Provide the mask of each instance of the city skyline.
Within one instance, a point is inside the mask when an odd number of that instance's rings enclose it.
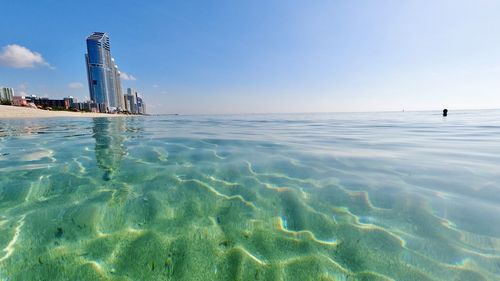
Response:
[[[87,70],[87,77],[88,91],[90,99],[86,99],[82,102],[76,97],[69,95],[61,99],[30,93],[20,92],[20,95],[15,95],[15,89],[8,87],[0,86],[0,103],[3,105],[8,105],[55,110],[87,111],[99,113],[146,114],[146,105],[141,95],[135,90],[127,87],[127,93],[123,93],[121,83],[121,74],[115,61],[111,54],[111,47],[109,35],[105,32],[92,32],[86,39],[85,65]],[[11,65],[16,62],[11,50],[7,49],[7,53],[0,56],[0,61],[10,60]],[[44,62],[42,56],[36,52],[32,54],[45,66],[53,68],[50,64]],[[31,51],[21,48],[25,55],[24,59],[27,60],[26,54]],[[25,60],[24,64],[12,65],[13,67],[17,67],[27,65]],[[13,47],[19,49],[19,47]]]
[[[22,11],[25,19],[19,21],[14,13],[4,14],[4,21],[17,24],[0,26],[0,85],[15,88],[17,94],[23,92],[62,98],[71,94],[81,100],[88,96],[81,54],[85,52],[80,40],[93,31],[105,31],[111,34],[115,47],[114,56],[119,59],[123,88],[141,88],[154,103],[148,109],[153,113],[238,113],[414,110],[500,107],[500,52],[497,47],[500,43],[500,38],[494,34],[500,27],[496,11],[500,10],[500,3],[496,1],[393,1],[386,0],[376,2],[347,3],[335,1],[319,1],[312,3],[291,0],[285,4],[276,1],[226,2],[214,3],[173,1],[168,3],[157,1],[146,2],[108,3],[100,5],[101,13],[88,13],[86,7],[97,6],[96,2],[76,3],[7,1],[5,10]],[[55,30],[64,35],[64,40],[48,40]]]

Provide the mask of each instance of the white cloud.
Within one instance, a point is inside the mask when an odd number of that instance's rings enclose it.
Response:
[[[133,75],[130,75],[124,72],[121,72],[120,75],[121,79],[126,80],[134,81],[137,80]]]
[[[0,65],[16,68],[33,68],[37,66],[46,66],[50,68],[54,68],[50,64],[46,62],[40,53],[32,51],[25,47],[16,44],[12,44],[3,47],[0,53]]]
[[[84,85],[82,83],[78,82],[71,82],[73,83],[69,83],[68,86],[69,88],[74,89],[78,89],[83,88]]]

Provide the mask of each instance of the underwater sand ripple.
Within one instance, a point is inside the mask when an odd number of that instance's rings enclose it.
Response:
[[[495,171],[499,159],[498,138],[469,136],[481,140],[482,146],[473,146],[454,133],[457,129],[477,133],[473,122],[455,123],[458,117],[446,123],[432,119],[393,119],[392,114],[379,119],[373,115],[347,118],[322,115],[290,120],[283,116],[225,118],[183,117],[162,117],[65,121],[67,126],[59,130],[61,120],[1,123],[0,128],[9,128],[0,141],[0,178],[0,230],[10,236],[3,240],[0,258],[2,279],[29,280],[35,277],[56,280],[203,280],[498,280],[500,275],[500,228],[496,208],[495,185],[500,179]],[[474,208],[464,209],[459,205],[468,197],[474,197]],[[2,155],[23,147],[33,147],[24,157],[17,153]],[[490,192],[488,198],[477,197],[479,192]],[[499,118],[487,117],[492,125]],[[443,166],[440,157],[450,159]],[[487,127],[494,132],[500,125]]]

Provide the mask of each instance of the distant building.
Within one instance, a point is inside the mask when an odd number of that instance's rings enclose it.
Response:
[[[66,110],[70,108],[70,106],[68,100],[62,99],[63,100],[51,99],[44,97],[42,98],[31,98],[31,102],[35,104],[37,107],[42,108],[50,108],[56,110]]]
[[[137,113],[139,114],[143,114],[147,113],[145,111],[145,103],[143,101],[142,97],[139,96],[135,97],[137,98]]]
[[[0,87],[0,103],[12,103],[14,94],[14,88]]]
[[[114,65],[114,69],[113,73],[115,81],[116,81],[115,85],[115,89],[117,101],[117,111],[123,111],[124,109],[124,105],[123,92],[122,92],[120,72],[118,69],[118,66],[114,64],[114,59],[112,59]]]
[[[135,114],[146,114],[146,106],[142,98],[136,90],[129,88],[128,87],[127,92],[124,96],[124,99],[125,111]]]
[[[146,105],[147,104],[143,102],[142,105],[142,114],[147,114]]]
[[[122,96],[122,91],[121,87],[120,74],[114,60],[111,56],[110,49],[109,36],[105,33],[99,32],[95,32],[86,38],[87,48],[87,54],[85,55],[87,68],[88,80],[90,96],[92,102],[97,104],[96,108],[101,112],[110,112],[123,110],[124,104]]]
[[[124,98],[125,110],[130,113],[137,113],[137,95],[138,95],[136,91],[130,88],[127,89],[127,94],[124,95]]]
[[[29,101],[23,96],[13,96],[12,101],[12,105],[17,106],[28,106]]]
[[[79,111],[84,111],[91,112],[93,108],[97,108],[97,105],[91,101],[80,102],[76,102],[76,100],[75,99],[71,107],[71,109],[73,109]],[[97,112],[97,110],[94,111]]]

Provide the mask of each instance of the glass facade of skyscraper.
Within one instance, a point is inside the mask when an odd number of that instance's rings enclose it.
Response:
[[[99,108],[103,108],[107,111],[118,111],[123,109],[123,96],[121,92],[121,86],[120,75],[114,60],[111,56],[110,49],[109,36],[105,33],[99,32],[95,32],[88,37],[87,38],[87,49],[86,60],[90,97],[93,102],[99,105]]]

